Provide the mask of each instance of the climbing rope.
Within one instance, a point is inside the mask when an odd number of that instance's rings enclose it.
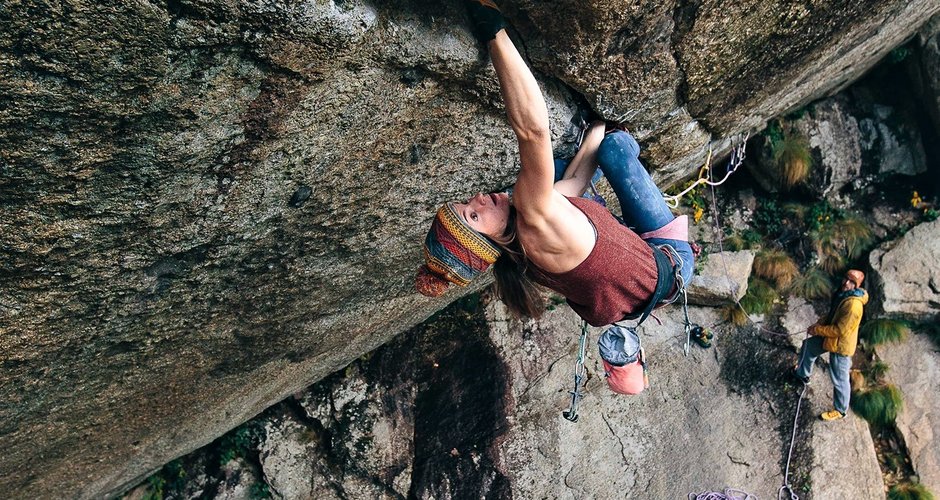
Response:
[[[805,383],[800,394],[794,418],[788,455],[785,470],[785,475],[782,486],[778,490],[776,499],[780,500],[781,492],[788,491],[790,495],[790,500],[799,500],[799,498],[793,491],[789,481],[789,470],[792,457],[797,428],[798,420],[801,408],[801,404],[807,388]]]
[[[727,488],[722,492],[703,492],[698,494],[690,493],[688,497],[689,500],[759,500],[756,496],[745,491],[731,488]]]
[[[719,254],[725,273],[730,294],[735,304],[745,315],[748,321],[760,331],[774,336],[787,337],[794,335],[789,333],[774,331],[766,328],[752,320],[748,313],[741,304],[737,296],[737,290],[734,289],[730,278],[730,274],[723,254],[723,232],[720,222],[717,204],[717,195],[713,185],[710,184],[711,198],[711,206],[714,219],[715,237],[718,243]],[[740,147],[740,155],[737,161],[743,161],[744,150],[743,143]]]
[[[688,187],[676,195],[669,195],[663,194],[664,199],[669,206],[673,208],[678,208],[680,199],[685,195],[701,185],[707,185],[713,188],[722,184],[740,167],[745,157],[745,149],[746,143],[750,134],[746,134],[742,140],[740,145],[732,148],[730,157],[724,177],[720,181],[714,182],[712,179],[711,160],[714,153],[710,145],[704,166],[700,170],[697,179]]]
[[[582,321],[581,332],[579,343],[579,350],[574,372],[574,389],[568,392],[572,397],[569,409],[563,412],[563,417],[572,422],[577,422],[579,401],[584,396],[580,391],[582,381],[586,374],[584,363],[586,352],[586,348],[588,329],[588,325],[587,321]]]

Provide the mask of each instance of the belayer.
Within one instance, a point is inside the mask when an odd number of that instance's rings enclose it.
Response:
[[[688,217],[675,217],[638,157],[641,149],[632,135],[598,121],[591,124],[576,155],[568,162],[553,159],[547,107],[538,84],[506,32],[504,19],[491,0],[467,0],[476,38],[487,46],[498,79],[510,124],[517,138],[522,166],[511,196],[506,193],[477,194],[464,202],[446,202],[438,211],[424,243],[425,264],[417,271],[416,288],[425,295],[440,296],[451,283],[464,287],[493,264],[497,295],[516,316],[538,317],[544,308],[537,284],[560,293],[580,316],[593,326],[608,325],[626,319],[644,320],[654,307],[674,301],[693,275],[694,255],[688,240]],[[623,224],[598,202],[582,197],[598,165],[612,187],[621,205]],[[643,377],[637,366],[621,366],[628,378]],[[633,381],[623,385],[643,389]],[[630,356],[630,365],[640,363]]]

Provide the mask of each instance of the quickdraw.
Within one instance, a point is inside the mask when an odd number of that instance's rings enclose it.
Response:
[[[749,134],[746,134],[740,144],[731,149],[731,155],[727,167],[725,175],[720,181],[715,182],[711,180],[711,162],[713,151],[710,145],[704,166],[699,171],[698,178],[688,187],[676,195],[668,195],[664,193],[663,197],[667,204],[672,208],[677,208],[682,197],[701,185],[707,185],[713,187],[721,185],[740,167],[745,157],[745,149]]]
[[[575,368],[574,379],[574,389],[568,393],[571,394],[571,403],[568,410],[563,411],[563,417],[572,422],[577,422],[579,417],[578,414],[579,401],[583,396],[581,389],[581,385],[586,375],[586,370],[584,364],[588,331],[588,325],[587,321],[582,321],[581,333],[579,343],[579,347],[578,356]]]

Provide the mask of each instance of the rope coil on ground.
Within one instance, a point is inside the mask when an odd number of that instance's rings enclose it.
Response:
[[[728,488],[721,492],[715,492],[709,491],[697,494],[691,492],[688,497],[689,500],[758,500],[758,497],[742,490],[732,488]]]

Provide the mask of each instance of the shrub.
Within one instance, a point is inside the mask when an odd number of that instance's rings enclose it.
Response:
[[[845,269],[847,261],[856,259],[866,251],[874,241],[874,237],[870,227],[865,221],[858,217],[833,208],[826,202],[815,204],[809,211],[805,220],[806,225],[809,229],[808,237],[811,242],[819,260],[819,267],[831,274],[836,274]]]
[[[888,372],[890,368],[886,363],[880,361],[876,361],[870,365],[867,371],[868,378],[872,381],[876,383],[880,382]]]
[[[907,324],[901,321],[889,319],[875,319],[866,322],[860,329],[859,334],[871,345],[880,345],[888,342],[897,343],[906,339],[910,333],[910,329]]]
[[[770,249],[759,252],[755,257],[753,267],[755,274],[763,278],[774,281],[778,290],[781,290],[789,287],[795,277],[800,273],[794,261],[785,251],[777,249]]]
[[[934,500],[934,495],[921,484],[906,483],[902,483],[894,486],[889,490],[886,496],[887,500]]]
[[[803,135],[791,130],[784,133],[782,140],[774,148],[774,154],[783,187],[790,190],[808,177],[813,161],[808,142]]]
[[[852,409],[859,415],[873,425],[882,427],[893,423],[903,404],[902,394],[896,386],[886,384],[866,390],[859,391],[852,395],[851,402]]]
[[[735,232],[730,235],[723,240],[722,245],[724,250],[732,251],[736,251],[741,250],[748,248],[747,243],[741,235],[740,233]]]
[[[830,280],[829,275],[818,267],[811,267],[804,272],[796,276],[792,285],[791,290],[799,296],[808,300],[812,300],[824,298],[828,296],[832,290],[832,286]]]
[[[756,209],[753,216],[753,226],[766,236],[775,237],[780,234],[783,229],[783,212],[775,200],[771,199],[766,199],[761,202]]]
[[[720,312],[722,319],[731,323],[736,326],[742,326],[748,323],[748,315],[736,304],[731,304],[723,307]]]
[[[873,233],[868,223],[854,215],[846,215],[835,225],[838,229],[836,237],[844,242],[847,257],[851,260],[856,259],[863,254],[874,241]]]
[[[764,280],[760,278],[752,276],[748,281],[748,289],[746,294],[741,300],[741,305],[748,314],[763,314],[768,312],[772,309],[774,304],[779,298],[778,294],[770,284]]]

